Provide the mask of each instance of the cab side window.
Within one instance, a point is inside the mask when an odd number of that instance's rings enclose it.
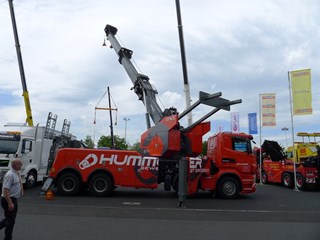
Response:
[[[32,151],[32,141],[28,140],[23,140],[21,153],[28,153]]]

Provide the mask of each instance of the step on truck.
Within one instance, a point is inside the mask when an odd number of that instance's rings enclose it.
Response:
[[[59,149],[48,178],[41,190],[43,194],[52,186],[57,187],[59,193],[66,195],[76,195],[83,185],[95,196],[108,196],[117,186],[155,189],[162,183],[166,191],[173,189],[178,192],[179,186],[185,186],[187,181],[187,194],[191,195],[202,189],[214,192],[216,190],[225,198],[237,198],[240,192],[255,192],[255,184],[254,157],[252,153],[250,143],[252,136],[243,135],[239,137],[246,140],[246,144],[240,144],[243,150],[236,149],[239,145],[232,141],[233,135],[227,135],[219,134],[210,141],[212,147],[206,156],[201,159],[203,136],[210,131],[210,122],[205,122],[205,120],[220,110],[230,111],[230,105],[241,103],[241,99],[230,101],[221,97],[221,92],[211,94],[199,91],[199,99],[184,111],[179,114],[176,108],[172,107],[162,110],[158,104],[156,96],[157,90],[150,84],[149,77],[138,72],[131,61],[133,50],[122,47],[116,37],[118,29],[108,24],[104,29],[112,48],[117,54],[119,63],[123,66],[133,84],[132,89],[146,108],[146,116],[147,130],[141,135],[140,152],[109,149],[111,150],[93,149]],[[187,127],[181,125],[180,120],[201,104],[213,107],[208,113]],[[182,168],[187,173],[179,179],[179,172]],[[155,123],[152,127],[150,119]],[[186,182],[182,180],[186,174]],[[229,171],[225,170],[229,167]]]
[[[53,115],[50,111],[48,115],[46,126],[27,126],[23,124],[8,124],[4,126],[6,130],[0,132],[0,183],[1,185],[5,173],[10,169],[12,160],[16,158],[20,158],[23,164],[20,173],[21,173],[22,181],[27,188],[33,187],[38,182],[42,182],[48,171],[48,161],[53,144],[59,140],[57,139],[74,139],[75,137],[69,134],[70,122],[66,120],[64,120],[62,131],[55,130],[57,115]]]
[[[313,156],[304,160],[303,162],[297,163],[287,158],[286,154],[279,144],[275,141],[265,140],[261,147],[263,148],[261,153],[262,159],[261,180],[263,184],[272,183],[281,183],[284,187],[289,188],[293,188],[295,184],[294,181],[294,175],[296,175],[296,183],[298,190],[304,190],[306,189],[313,190],[317,188],[319,184],[319,170],[320,156]],[[259,150],[257,152],[257,159],[261,158]],[[260,166],[257,171],[260,172]],[[294,172],[295,169],[296,174]]]

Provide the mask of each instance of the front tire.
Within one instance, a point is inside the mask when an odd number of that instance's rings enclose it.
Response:
[[[109,196],[113,190],[114,188],[113,180],[112,180],[110,176],[105,173],[101,173],[94,176],[93,176],[89,183],[89,190],[92,195],[99,197]]]
[[[74,173],[70,172],[69,173],[65,173],[59,177],[57,184],[57,187],[58,191],[61,195],[68,196],[74,196],[78,194],[81,186],[80,180],[78,176]]]
[[[37,181],[37,175],[35,171],[34,170],[30,170],[32,171],[29,171],[26,178],[25,187],[29,189],[29,188],[33,188],[36,185]]]
[[[218,196],[224,199],[235,199],[239,197],[240,189],[240,181],[233,177],[225,177],[221,179],[220,179],[218,183],[217,190]]]

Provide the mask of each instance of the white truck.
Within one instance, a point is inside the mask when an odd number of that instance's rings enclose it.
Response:
[[[52,112],[48,114],[47,126],[31,126],[12,124],[5,125],[6,131],[0,131],[0,183],[1,185],[5,173],[10,169],[12,160],[15,158],[21,159],[23,164],[20,172],[21,174],[22,180],[26,188],[32,188],[37,182],[41,182],[47,174],[51,156],[52,162],[56,151],[59,147],[56,143],[58,139],[61,140],[61,138],[68,139],[75,139],[75,137],[69,134],[70,122],[64,120],[63,126],[61,132],[55,130],[57,115],[52,116]]]

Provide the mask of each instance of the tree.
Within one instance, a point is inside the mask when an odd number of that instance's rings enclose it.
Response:
[[[128,148],[128,144],[126,143],[124,138],[120,138],[120,137],[116,135],[114,136],[114,140],[115,148],[118,149],[127,150]],[[111,143],[111,136],[108,136],[102,135],[99,140],[97,144],[98,144],[98,147],[108,147],[112,148]]]
[[[207,154],[207,141],[204,141],[202,144],[202,151],[201,155],[204,156]]]
[[[140,142],[137,142],[132,145],[131,144],[129,148],[130,150],[139,151],[140,149]]]
[[[91,137],[92,136],[87,135],[85,140],[84,141],[84,142],[88,147],[93,148],[94,148],[94,143]]]

